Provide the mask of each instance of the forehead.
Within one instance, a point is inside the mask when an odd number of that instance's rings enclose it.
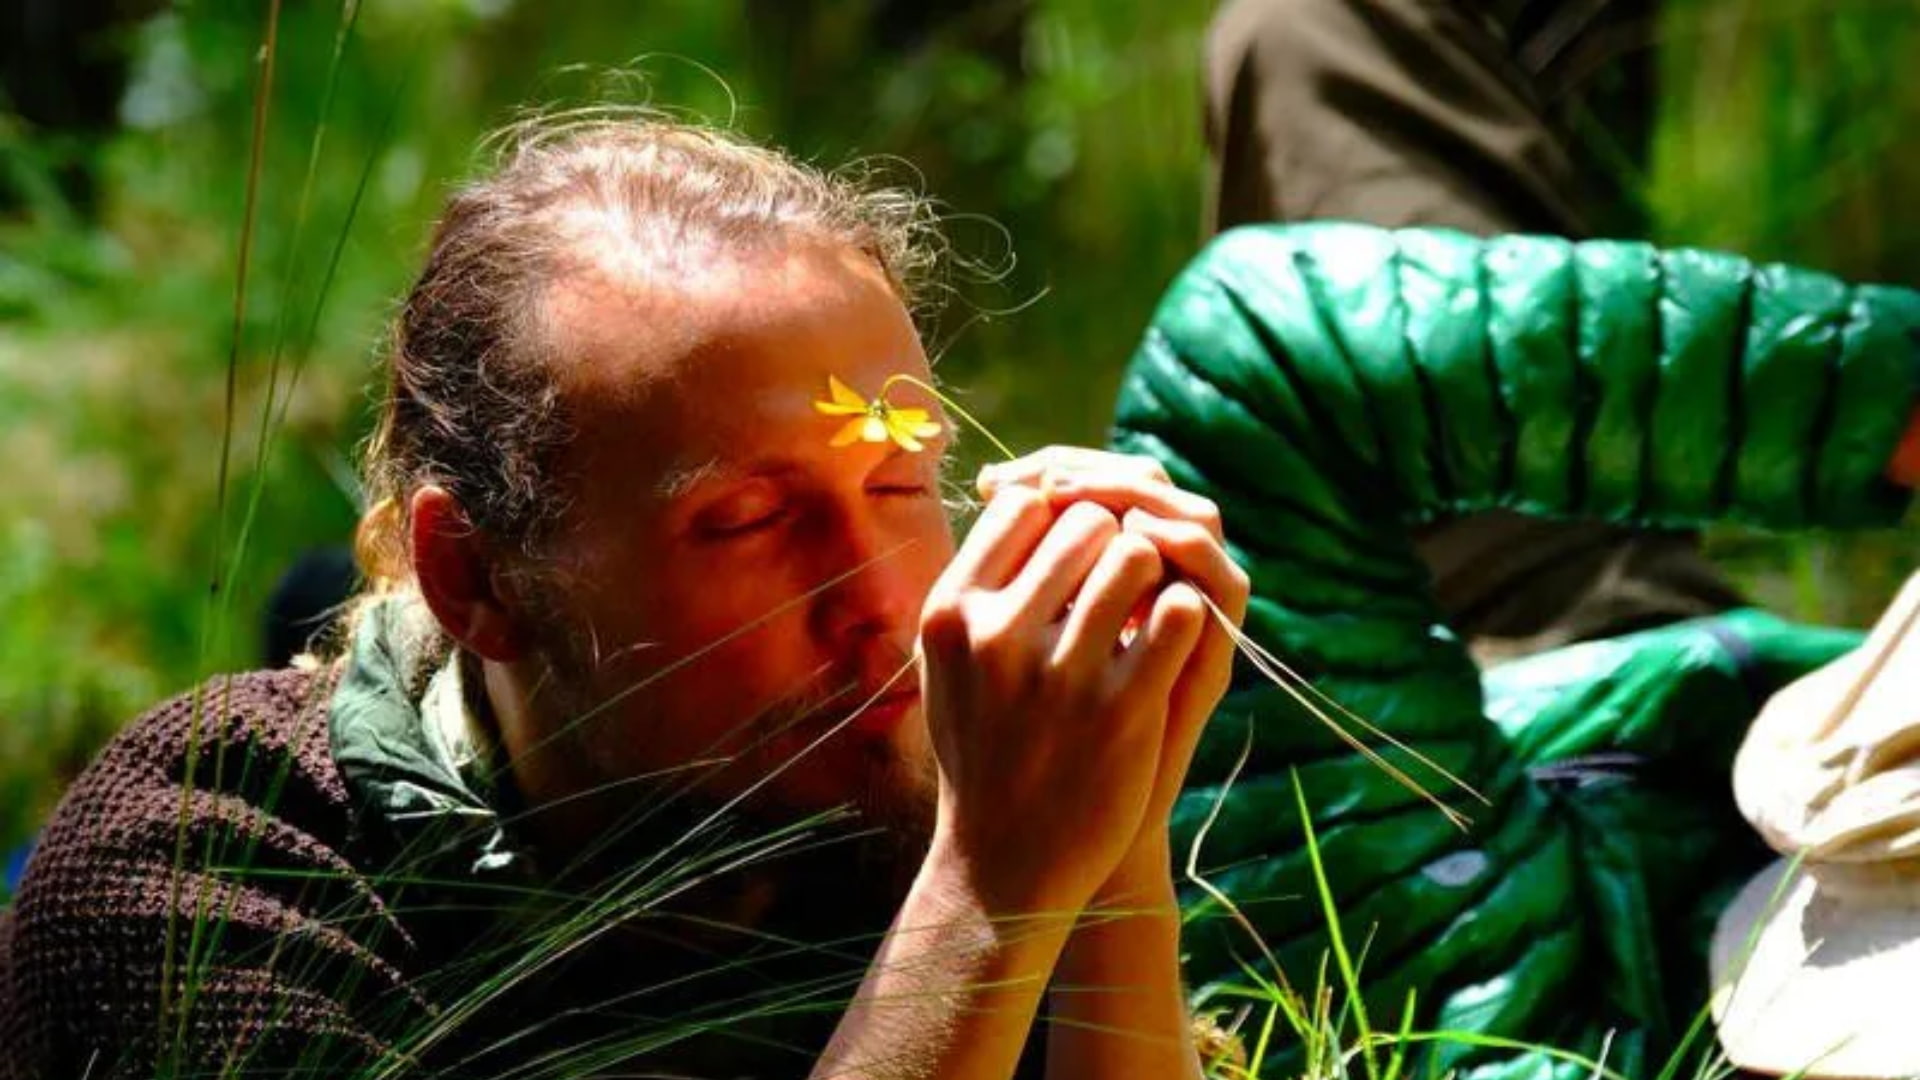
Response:
[[[671,270],[592,265],[554,285],[542,311],[564,405],[574,428],[570,465],[589,474],[611,467],[650,483],[723,461],[776,452],[824,449],[835,424],[815,411],[811,403],[825,397],[830,374],[871,395],[894,373],[929,379],[926,359],[910,317],[876,264],[846,247],[802,244],[716,257],[696,267],[683,258]],[[920,392],[902,388],[888,397],[905,404]]]

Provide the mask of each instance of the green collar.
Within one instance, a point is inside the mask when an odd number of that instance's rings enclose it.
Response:
[[[399,868],[493,878],[525,878],[531,870],[530,856],[510,843],[499,814],[500,789],[492,772],[493,748],[467,701],[459,655],[416,595],[398,594],[366,603],[357,618],[350,650],[328,709],[331,752],[356,806],[379,817],[398,844]]]

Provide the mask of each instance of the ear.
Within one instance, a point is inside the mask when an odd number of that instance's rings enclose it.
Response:
[[[492,557],[452,493],[436,485],[425,485],[416,491],[409,502],[410,559],[422,596],[438,622],[461,646],[486,660],[505,663],[520,659],[525,653],[525,639],[510,597],[500,593]]]

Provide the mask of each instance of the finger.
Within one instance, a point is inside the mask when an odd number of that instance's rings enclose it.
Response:
[[[1160,517],[1197,523],[1218,539],[1224,536],[1220,509],[1211,499],[1180,488],[1166,479],[1164,472],[1152,473],[1129,465],[1095,469],[1064,469],[1035,472],[1023,465],[1016,471],[996,475],[991,483],[983,481],[982,490],[1001,491],[1016,486],[1030,487],[1042,493],[1055,506],[1078,501],[1093,501],[1119,514],[1135,508],[1144,509]],[[1152,463],[1146,459],[1125,459],[1109,454],[1108,459]]]
[[[1149,482],[1118,474],[1075,473],[1054,478],[1043,492],[1054,505],[1073,500],[1096,502],[1122,514],[1131,509],[1138,509],[1168,520],[1190,522],[1200,527],[1217,540],[1224,538],[1222,515],[1217,504],[1211,499],[1169,483]]]
[[[1111,512],[1088,502],[1070,506],[1059,516],[1015,578],[1003,589],[1003,596],[1017,610],[1046,622],[1052,622],[1078,593],[1085,578],[1109,544],[1120,532],[1119,522]]]
[[[1123,662],[1123,677],[1127,678],[1134,691],[1168,700],[1206,625],[1207,612],[1199,593],[1188,583],[1175,581],[1162,588],[1154,600],[1141,632],[1127,650]]]
[[[1038,493],[1026,488],[1009,488],[993,498],[978,518],[958,551],[941,576],[942,583],[960,587],[1000,589],[1013,579],[1046,534],[1055,517],[1053,510]]]
[[[1122,519],[1122,531],[1147,538],[1159,553],[1179,574],[1193,583],[1237,626],[1244,618],[1250,586],[1247,574],[1231,557],[1217,536],[1195,522],[1161,517],[1139,509],[1126,511]]]
[[[1165,578],[1164,563],[1149,540],[1122,532],[1109,541],[1083,582],[1060,634],[1056,655],[1063,663],[1084,667],[1109,663],[1119,646],[1120,637],[1131,615]]]
[[[1243,620],[1248,606],[1249,582],[1247,574],[1232,560],[1221,543],[1192,522],[1164,520],[1136,509],[1122,518],[1125,532],[1149,538],[1163,558],[1210,601],[1227,623],[1238,626]],[[1209,714],[1230,677],[1235,647],[1231,632],[1209,610],[1203,641],[1196,647],[1178,681],[1174,702],[1176,714],[1197,726]]]
[[[978,484],[982,497],[988,497],[1001,488],[1016,484],[1039,487],[1045,477],[1084,472],[1108,472],[1132,475],[1162,483],[1171,482],[1163,466],[1153,458],[1077,447],[1055,445],[1014,460],[984,467],[979,474]]]

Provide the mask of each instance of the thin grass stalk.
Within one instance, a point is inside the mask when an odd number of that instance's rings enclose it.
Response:
[[[1411,985],[1408,989],[1402,1011],[1402,1019],[1384,1075],[1384,1080],[1399,1080],[1406,1063],[1408,1044],[1404,1041],[1405,1037],[1411,1030],[1417,1009],[1417,992]]]
[[[255,92],[247,184],[238,249],[232,327],[227,361],[222,440],[216,487],[216,528],[212,570],[200,638],[201,667],[206,666],[221,602],[221,551],[226,531],[226,494],[230,465],[239,360],[243,345],[247,286],[258,203],[258,192],[277,50],[280,0],[270,0]],[[185,1008],[180,1010],[179,1029],[168,1039],[168,1018],[173,1012],[174,953],[178,934],[178,910],[192,794],[199,755],[198,738],[205,704],[203,691],[196,690],[191,707],[172,873],[169,877],[167,922],[164,937],[158,1021],[160,1045],[172,1047],[171,1067],[177,1069],[187,1016]],[[222,713],[231,683],[229,678],[222,687]],[[198,935],[198,917],[192,934]]]
[[[1317,839],[1297,773],[1290,770],[1305,837],[1305,846],[1328,931],[1338,972],[1362,1040],[1363,1062],[1370,1080],[1379,1080],[1379,1067],[1372,1048],[1373,1032],[1360,990],[1357,969],[1347,947],[1337,908],[1326,877]]]
[[[1250,758],[1253,745],[1253,724],[1250,719],[1246,739],[1241,752],[1217,792],[1208,813],[1189,844],[1184,874],[1187,879],[1223,908],[1256,945],[1285,996],[1295,995],[1277,958],[1257,929],[1232,899],[1199,872],[1199,858],[1206,839],[1223,811],[1227,797]]]
[[[276,336],[267,400],[263,410],[253,481],[225,580],[232,581],[238,577],[266,485],[265,464],[284,422],[304,364],[306,351],[310,349],[343,252],[375,166],[385,150],[405,83],[404,73],[392,96],[374,147],[365,160],[345,217],[338,231],[315,302],[304,345],[297,359],[277,416],[274,412],[273,384],[277,379],[286,311],[290,309],[291,268],[282,298],[282,317]],[[343,19],[329,68],[326,102],[311,147],[296,228],[295,250],[306,218],[306,202],[317,167],[341,57],[360,6],[351,0],[343,9]],[[235,898],[230,894],[209,938],[204,942],[204,955],[209,956],[216,951]],[[291,768],[291,761],[282,761],[269,784],[265,804],[274,806]],[[198,970],[202,954],[198,925],[189,946],[188,972]],[[303,709],[293,737],[297,740],[305,733],[305,725],[325,710]],[[250,836],[239,864],[247,866],[260,838]],[[248,781],[253,758],[244,761],[238,783],[244,788]],[[183,1011],[189,1009],[197,984],[190,975]],[[229,591],[214,618],[225,617],[232,599]],[[222,777],[216,776],[214,790],[223,790]],[[209,853],[205,866],[220,861]],[[229,839],[222,833],[222,843]]]

